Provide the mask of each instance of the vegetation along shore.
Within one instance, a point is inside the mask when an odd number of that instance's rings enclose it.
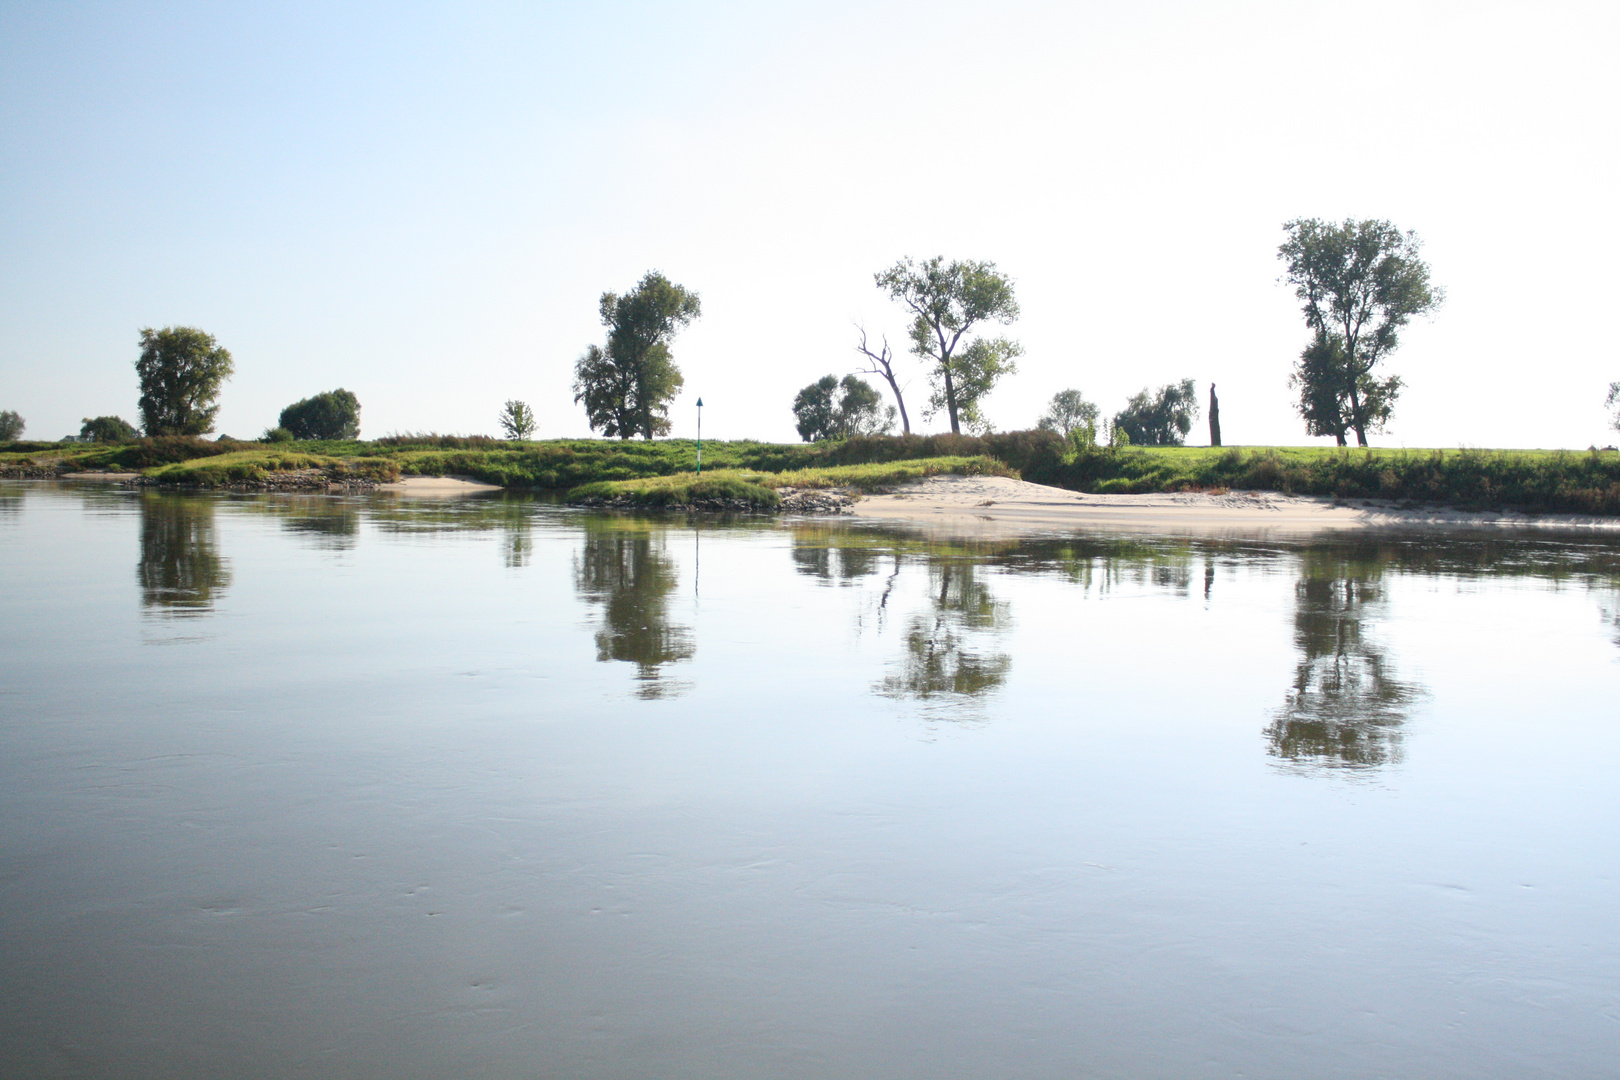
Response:
[[[1106,494],[1246,490],[1522,512],[1620,515],[1620,452],[1605,450],[1372,449],[1329,447],[1106,447],[1079,445],[1048,430],[983,435],[865,436],[811,443],[705,442],[703,473],[696,473],[697,444],[690,440],[625,441],[616,439],[522,441],[435,435],[397,435],[375,440],[302,440],[294,445],[166,435],[111,444],[16,442],[0,445],[0,476],[48,478],[78,473],[130,473],[132,483],[179,489],[285,490],[362,489],[406,477],[459,475],[507,488],[565,493],[569,501],[616,506],[779,509],[781,493],[833,489],[874,491],[935,474],[1005,475],[1081,492]]]

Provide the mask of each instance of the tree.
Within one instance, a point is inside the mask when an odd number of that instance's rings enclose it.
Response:
[[[685,381],[669,353],[668,343],[675,333],[702,314],[699,295],[671,282],[658,271],[652,271],[628,294],[603,293],[599,305],[601,320],[609,332],[605,346],[591,345],[575,365],[574,401],[585,406],[591,428],[607,436],[628,439],[638,434],[647,439],[669,432],[668,406]]]
[[[295,439],[324,440],[349,440],[358,438],[360,405],[355,394],[340,388],[301,400],[283,409],[279,418],[279,427],[291,432]]]
[[[1398,347],[1398,332],[1415,316],[1431,314],[1444,300],[1444,291],[1430,282],[1428,266],[1419,258],[1420,243],[1413,232],[1402,233],[1388,221],[1347,219],[1339,225],[1317,219],[1297,219],[1284,225],[1287,236],[1278,253],[1288,267],[1282,280],[1293,286],[1314,339],[1302,355],[1290,383],[1300,391],[1299,409],[1311,434],[1334,434],[1344,446],[1346,431],[1354,431],[1360,446],[1367,446],[1366,432],[1380,430],[1389,417],[1402,384],[1397,377],[1378,379],[1372,370]]]
[[[107,443],[120,443],[132,441],[138,438],[140,433],[134,426],[117,416],[102,416],[94,418],[84,418],[79,436],[80,442]]]
[[[518,400],[507,400],[500,417],[500,423],[508,439],[521,440],[529,438],[535,429],[534,414],[527,404]]]
[[[26,427],[25,420],[14,410],[0,411],[0,442],[10,442],[18,440],[22,437]]]
[[[913,353],[930,364],[930,417],[943,408],[948,413],[952,434],[959,434],[964,423],[973,431],[989,428],[978,406],[1000,377],[1016,370],[1014,359],[1023,352],[1018,344],[1006,338],[968,338],[978,323],[989,321],[1010,324],[1020,316],[1011,281],[989,262],[957,261],[946,264],[942,256],[918,264],[907,258],[875,276],[876,283],[914,315],[909,331]]]
[[[1045,415],[1041,417],[1037,424],[1038,429],[1059,432],[1066,438],[1077,428],[1089,426],[1095,427],[1099,411],[1097,406],[1085,399],[1080,390],[1068,389],[1059,392],[1052,397]]]
[[[877,390],[855,375],[847,375],[840,381],[835,375],[828,375],[798,392],[793,404],[797,430],[804,442],[882,433],[892,428],[895,410],[891,405],[885,410]]]
[[[1605,403],[1606,407],[1615,409],[1612,425],[1616,430],[1620,430],[1620,382],[1612,382],[1609,387],[1608,394]],[[1,419],[7,414],[0,414]],[[15,417],[16,413],[12,413],[11,416]]]
[[[861,338],[857,350],[865,356],[869,366],[863,369],[863,373],[881,375],[889,385],[895,397],[904,435],[911,434],[908,414],[904,404],[902,392],[892,366],[893,357],[885,335],[879,351],[875,352],[870,349],[865,329],[857,325]]]
[[[199,435],[212,431],[218,408],[216,401],[223,382],[235,372],[230,353],[218,344],[214,336],[192,327],[166,327],[158,332],[146,327],[141,330],[141,352],[136,364],[141,386],[139,405],[143,427],[148,435]]]
[[[1348,407],[1353,387],[1369,430],[1381,430],[1387,421],[1403,383],[1399,376],[1393,375],[1380,379],[1367,374],[1351,379],[1342,338],[1335,334],[1318,334],[1303,351],[1288,382],[1301,393],[1296,407],[1305,421],[1308,435],[1333,436],[1339,446],[1347,446],[1347,435],[1352,429],[1352,414]]]
[[[1115,415],[1113,422],[1114,429],[1128,437],[1129,445],[1164,446],[1181,446],[1198,412],[1194,380],[1186,379],[1179,383],[1166,384],[1155,392],[1145,388],[1130,399],[1125,409]]]

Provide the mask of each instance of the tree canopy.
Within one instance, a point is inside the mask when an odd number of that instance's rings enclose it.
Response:
[[[1612,425],[1616,430],[1620,430],[1620,381],[1610,383],[1605,403],[1607,407],[1614,409],[1614,415],[1612,421]]]
[[[358,439],[360,404],[352,392],[339,388],[297,402],[283,409],[279,418],[279,427],[291,433],[295,439],[326,440]]]
[[[1047,412],[1038,420],[1037,429],[1058,432],[1066,438],[1077,428],[1095,425],[1099,413],[1098,406],[1087,400],[1079,390],[1067,389],[1056,393],[1050,401]]]
[[[26,421],[15,410],[0,411],[0,442],[9,442],[19,440],[22,436],[26,428]]]
[[[1182,446],[1198,412],[1194,380],[1187,379],[1178,383],[1166,384],[1155,391],[1145,388],[1130,399],[1125,409],[1115,415],[1113,424],[1116,431],[1125,434],[1132,445],[1157,446]]]
[[[574,401],[585,406],[590,426],[607,436],[628,439],[638,434],[647,439],[669,432],[668,407],[685,382],[667,347],[676,332],[701,315],[699,294],[673,283],[658,271],[651,271],[628,294],[603,293],[599,302],[600,319],[609,332],[604,346],[590,345],[575,366]]]
[[[529,438],[535,429],[535,419],[532,409],[524,402],[516,399],[506,401],[499,419],[504,432],[507,438],[515,441]]]
[[[1333,435],[1342,446],[1349,431],[1355,431],[1359,445],[1367,446],[1367,432],[1381,430],[1391,413],[1402,384],[1398,376],[1376,377],[1373,369],[1399,346],[1398,333],[1414,316],[1431,314],[1444,300],[1444,291],[1430,282],[1428,266],[1419,257],[1420,244],[1414,232],[1402,233],[1388,221],[1347,219],[1339,224],[1312,218],[1287,222],[1279,256],[1287,265],[1283,280],[1293,286],[1314,339],[1301,354],[1289,383],[1301,394],[1297,406],[1311,435]]]
[[[140,433],[133,425],[117,416],[102,416],[94,418],[83,418],[79,441],[98,443],[119,443],[132,441],[138,438]]]
[[[235,372],[231,356],[212,335],[193,327],[166,327],[161,330],[141,329],[141,350],[136,366],[141,386],[139,408],[144,429],[148,435],[199,435],[212,431],[218,408],[216,400],[223,383]]]
[[[879,392],[865,381],[853,375],[845,375],[841,381],[834,375],[828,375],[798,392],[793,404],[797,430],[805,442],[887,432],[892,427],[896,411],[893,406],[884,407]]]
[[[975,327],[982,322],[1013,323],[1020,314],[1010,278],[998,271],[993,263],[967,260],[947,263],[941,256],[917,263],[907,257],[875,276],[876,284],[909,310],[914,318],[909,329],[913,354],[930,364],[930,416],[943,409],[947,413],[952,433],[958,435],[964,425],[975,432],[989,429],[979,405],[1001,376],[1016,372],[1015,358],[1022,354],[1021,346],[1007,338],[973,337]]]

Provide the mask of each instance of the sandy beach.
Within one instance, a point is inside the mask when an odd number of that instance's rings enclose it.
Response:
[[[391,483],[377,484],[375,491],[418,496],[444,497],[502,490],[500,486],[460,477],[448,476],[433,477],[413,476]]]
[[[1406,508],[1370,500],[1341,500],[1267,492],[1231,492],[1226,494],[1166,493],[1135,495],[1086,494],[1003,477],[951,476],[935,476],[906,485],[892,494],[863,497],[852,509],[857,517],[904,521],[956,535],[985,536],[1091,528],[1147,529],[1170,532],[1253,531],[1292,533],[1373,528],[1428,526],[1471,528],[1587,530],[1610,533],[1620,531],[1620,518],[1567,515],[1530,515],[1497,511],[1468,511],[1435,507]]]

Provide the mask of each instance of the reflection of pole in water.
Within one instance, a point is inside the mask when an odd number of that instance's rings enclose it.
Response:
[[[700,524],[694,523],[694,598],[700,596],[699,587],[701,543],[701,531]]]

